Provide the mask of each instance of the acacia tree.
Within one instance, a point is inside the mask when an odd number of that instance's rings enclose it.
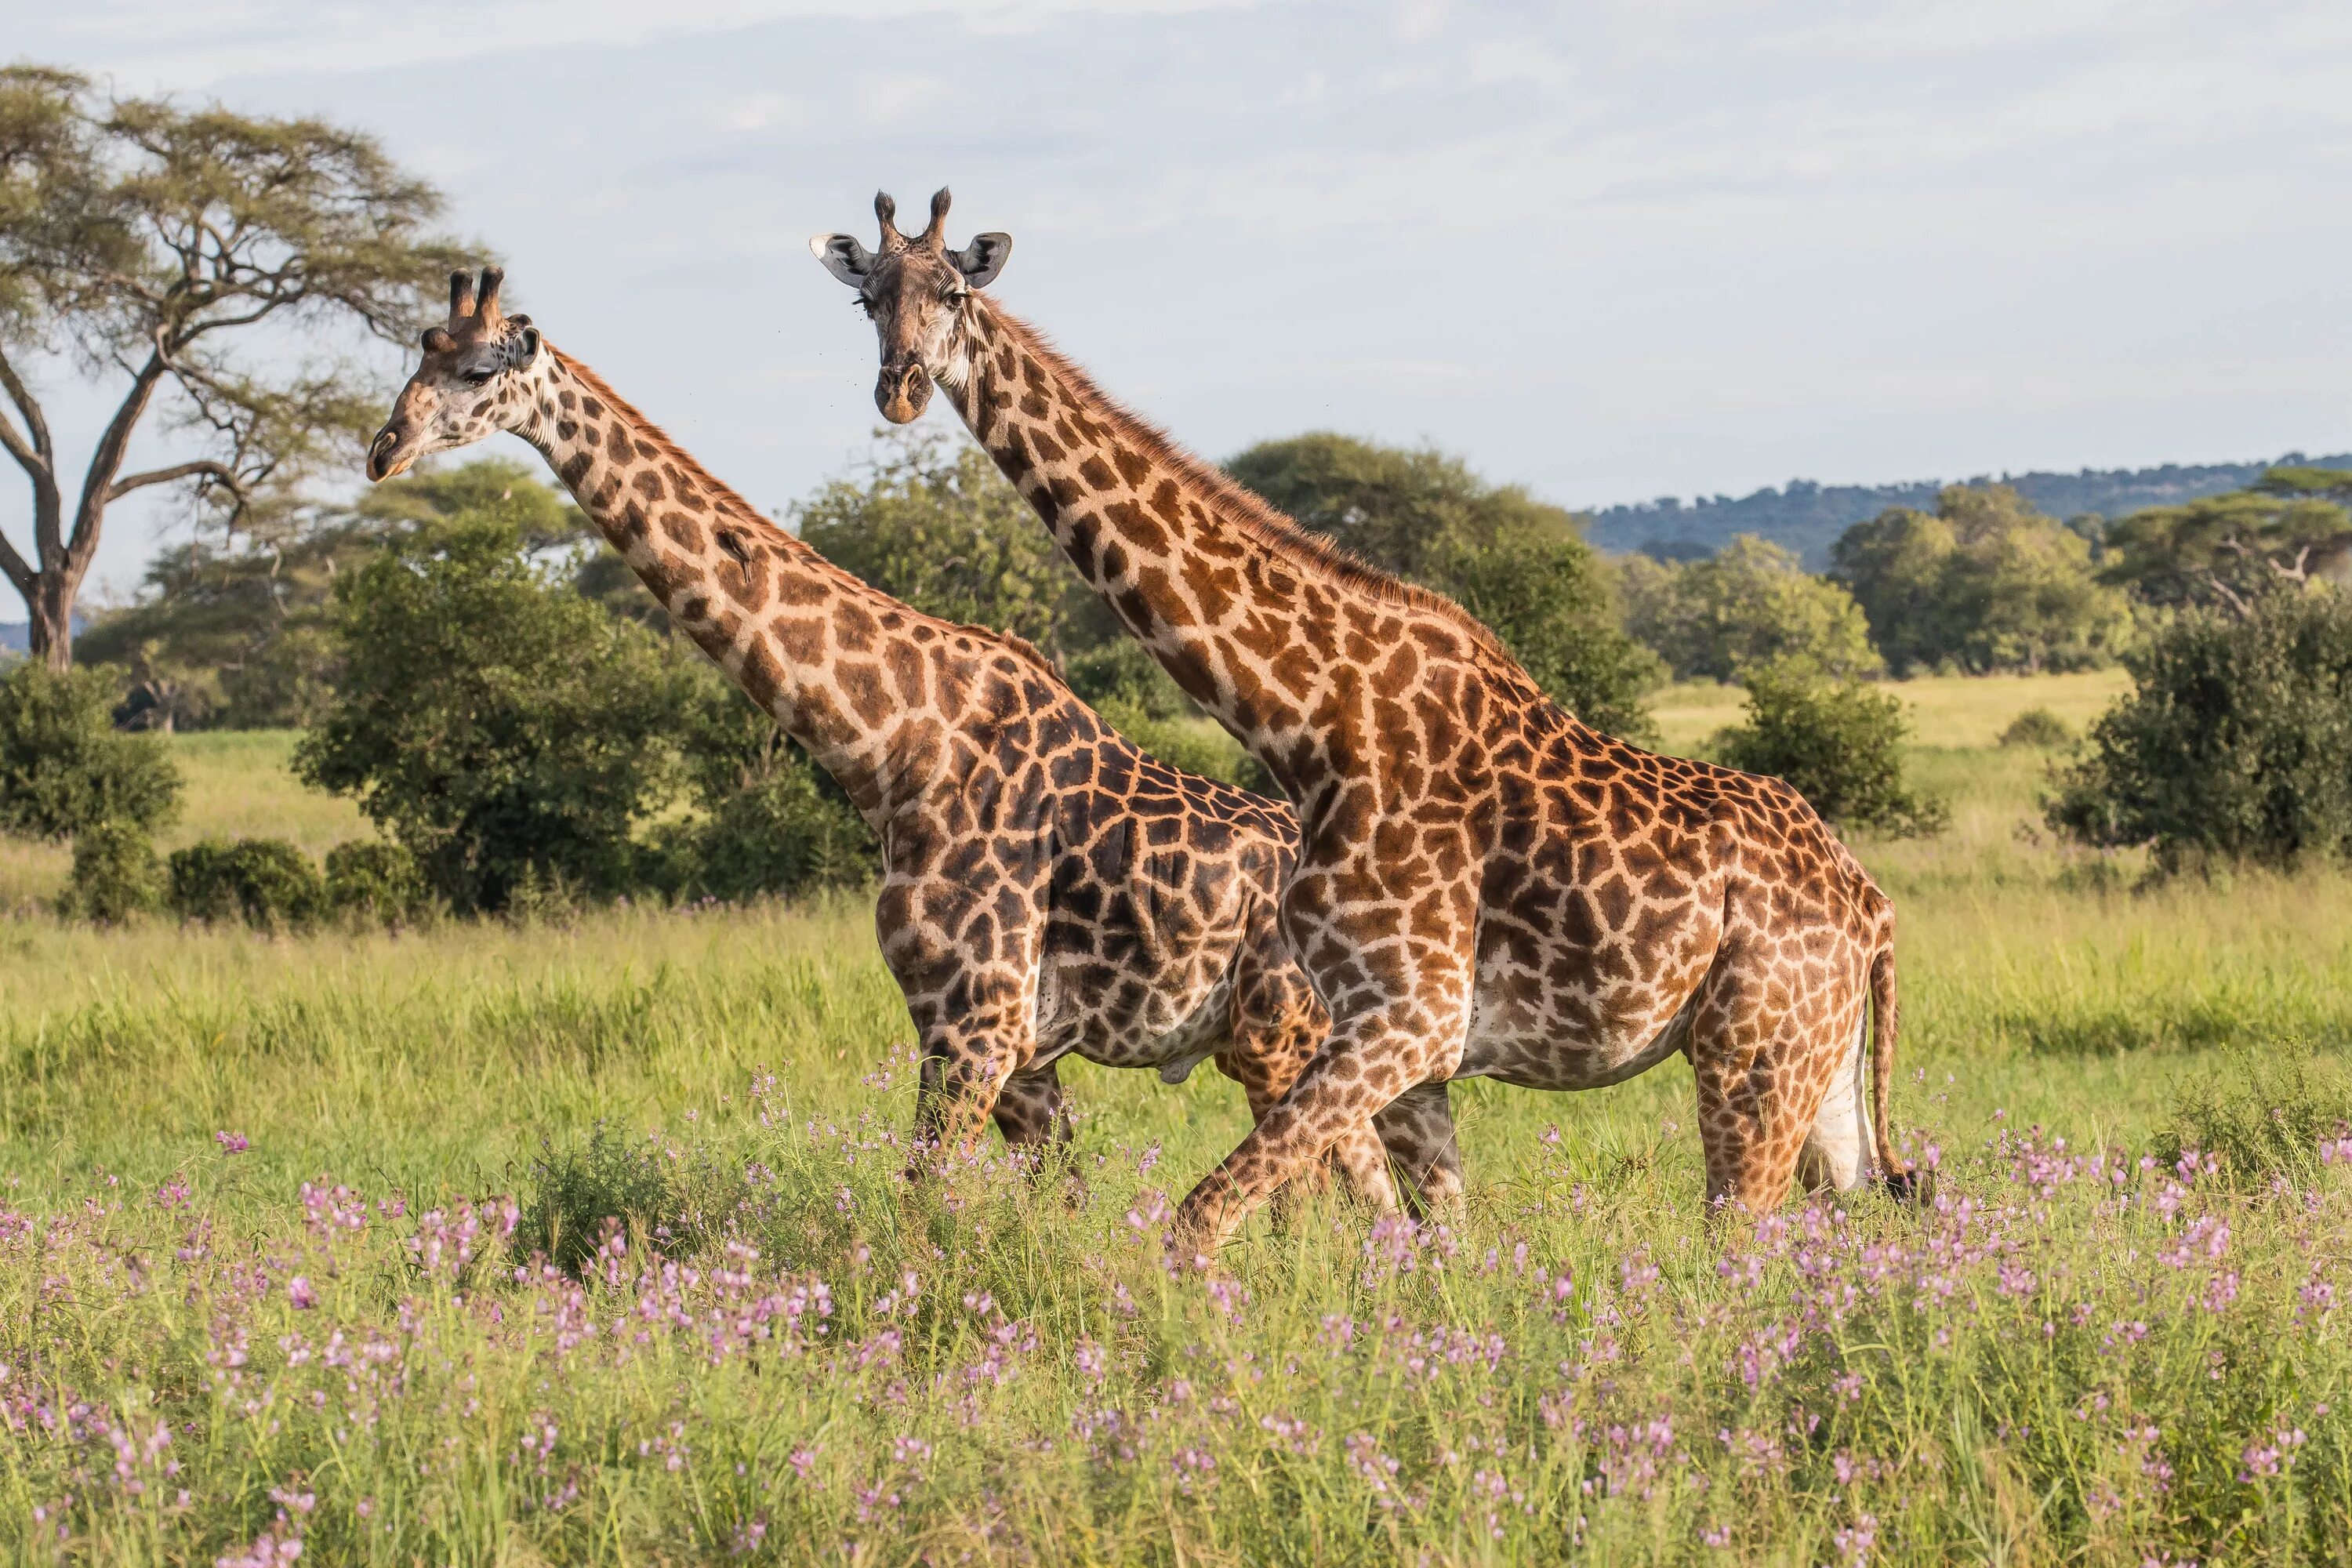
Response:
[[[2251,489],[2137,512],[2112,523],[2106,531],[2107,576],[2156,605],[2202,605],[2220,607],[2242,621],[2253,619],[2261,599],[2274,591],[2305,589],[2321,578],[2341,578],[2352,558],[2352,473],[2312,468],[2273,468]]]
[[[316,121],[247,118],[215,106],[188,110],[167,100],[100,98],[84,77],[44,67],[0,68],[0,444],[23,471],[30,488],[31,557],[0,535],[0,569],[29,606],[31,651],[57,669],[71,662],[71,612],[111,504],[149,487],[180,486],[232,521],[257,493],[290,485],[341,437],[361,433],[374,410],[352,392],[347,364],[293,350],[296,332],[334,322],[403,342],[424,315],[417,281],[444,274],[466,257],[425,230],[440,205],[436,191],[395,167],[370,137]],[[76,481],[58,448],[30,370],[47,363],[121,390]],[[180,459],[125,473],[133,438],[152,415],[186,447]]]

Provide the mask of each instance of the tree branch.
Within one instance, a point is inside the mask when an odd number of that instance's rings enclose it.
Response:
[[[38,578],[33,570],[4,535],[0,535],[0,574],[4,574],[30,605]]]
[[[77,508],[73,531],[65,549],[68,562],[83,565],[95,549],[110,492],[139,419],[143,416],[168,366],[159,343],[134,375],[132,384],[94,448]]]
[[[20,433],[11,422],[0,417],[0,442],[36,481],[53,477],[51,437],[42,411],[4,352],[0,352],[0,389],[5,389],[24,419],[25,430]]]
[[[236,471],[226,464],[209,459],[197,459],[131,476],[115,481],[104,494],[105,504],[110,504],[141,489],[200,475],[205,476],[234,493],[243,495],[245,487]]]

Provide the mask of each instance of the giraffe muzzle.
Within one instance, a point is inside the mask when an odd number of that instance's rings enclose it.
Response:
[[[378,433],[367,453],[366,470],[371,482],[376,482],[391,477],[408,465],[399,453],[406,433],[396,425],[389,424]]]
[[[876,401],[880,413],[893,424],[908,424],[921,415],[928,402],[932,384],[929,374],[919,362],[900,366],[885,365],[880,372],[876,390]]]

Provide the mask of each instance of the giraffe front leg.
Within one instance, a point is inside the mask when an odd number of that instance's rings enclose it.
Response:
[[[1213,1252],[1230,1241],[1257,1205],[1352,1130],[1363,1127],[1406,1089],[1425,1080],[1434,1063],[1433,1038],[1459,1038],[1459,1030],[1409,1029],[1386,1012],[1336,1021],[1327,1043],[1235,1151],[1189,1194],[1177,1215],[1177,1233],[1203,1252]]]
[[[909,1174],[919,1176],[938,1163],[973,1157],[984,1127],[997,1113],[1006,1085],[1031,1053],[1017,1028],[955,1026],[925,1030],[913,1149],[910,1152]]]
[[[1056,1065],[1051,1064],[1016,1073],[1007,1079],[994,1106],[993,1118],[1007,1144],[1023,1158],[1033,1179],[1038,1178],[1058,1163],[1066,1177],[1066,1198],[1074,1205],[1084,1201],[1086,1187],[1067,1156],[1075,1140],[1067,1093],[1059,1082]]]
[[[1328,1016],[1268,921],[1237,969],[1234,1018],[1228,1047],[1216,1057],[1217,1068],[1244,1087],[1254,1123],[1262,1121],[1315,1056],[1328,1034]],[[1284,1191],[1323,1190],[1332,1171],[1342,1173],[1357,1197],[1381,1214],[1395,1213],[1401,1205],[1388,1154],[1369,1121],[1357,1121],[1341,1133],[1319,1164],[1312,1165]]]
[[[1466,1190],[1447,1083],[1432,1081],[1409,1088],[1373,1119],[1386,1158],[1392,1162],[1418,1216],[1425,1218],[1452,1216],[1460,1213]]]

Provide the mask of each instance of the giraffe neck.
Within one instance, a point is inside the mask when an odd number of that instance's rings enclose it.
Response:
[[[889,686],[873,676],[887,657],[917,645],[916,624],[929,629],[920,641],[938,647],[944,627],[866,584],[761,514],[604,384],[587,366],[545,345],[547,367],[519,434],[538,449],[586,514],[688,637],[841,784],[868,822],[879,824],[908,781],[892,742],[901,714],[897,705],[872,700]]]
[[[1303,807],[1361,770],[1380,741],[1363,699],[1389,682],[1405,690],[1429,664],[1504,658],[1491,633],[1443,596],[1391,579],[1354,561],[1119,406],[1029,327],[981,294],[969,308],[961,374],[940,381],[971,431],[1041,516],[1074,567],[1189,694],[1216,716]]]

